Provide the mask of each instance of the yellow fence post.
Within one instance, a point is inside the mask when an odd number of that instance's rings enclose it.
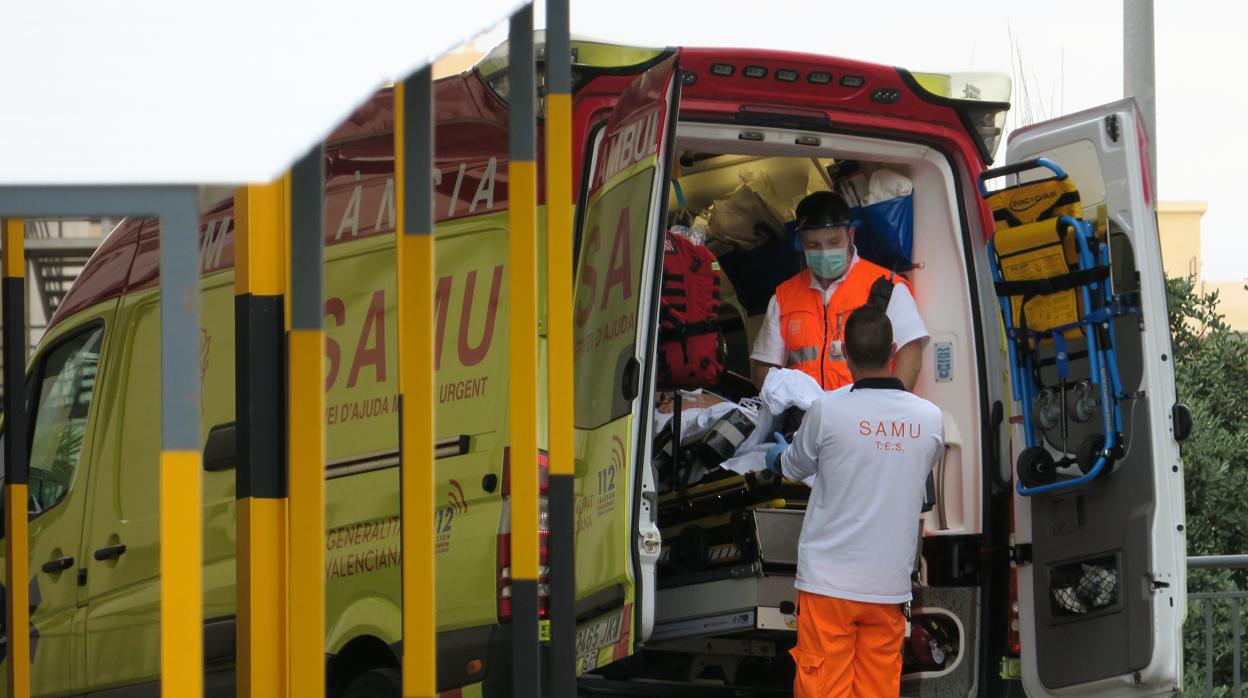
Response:
[[[287,483],[285,461],[284,339],[285,247],[284,237],[285,193],[282,180],[270,184],[241,186],[235,194],[235,287],[236,425],[238,456],[236,471],[236,592],[237,596],[236,671],[237,695],[243,698],[279,698],[288,695],[287,616]]]
[[[397,198],[396,273],[399,350],[402,548],[403,656],[402,686],[404,698],[433,698],[436,694],[436,613],[434,532],[435,486],[435,386],[433,333],[428,329],[434,326],[434,228],[432,180],[429,175],[434,159],[433,98],[431,68],[425,67],[395,87],[395,163]]]
[[[550,579],[551,665],[550,689],[554,698],[576,698],[575,640],[575,481],[573,408],[574,401],[573,306],[573,220],[571,70],[569,0],[546,0],[547,14],[546,47],[546,71],[545,170],[546,192],[548,398],[547,403],[548,440],[550,456]]]
[[[24,223],[23,219],[5,219],[3,223],[3,274],[2,297],[4,410],[6,435],[4,439],[4,526],[6,561],[6,597],[5,613],[7,652],[7,695],[11,698],[26,698],[30,695],[29,580],[29,546],[27,520],[28,457],[26,440],[27,422],[25,395],[26,348]]]
[[[324,184],[322,147],[318,145],[292,167],[289,180],[289,270],[288,397],[289,556],[289,686],[290,696],[311,697],[325,696],[325,661],[324,476],[325,472],[323,291],[323,236],[322,213]]]
[[[509,27],[509,218],[508,247],[510,364],[509,399],[511,523],[511,553],[514,695],[523,698],[536,698],[540,691],[539,624],[539,507],[538,456],[537,249],[536,222],[537,186],[536,176],[535,65],[532,5],[528,3],[511,16]]]
[[[198,349],[200,322],[200,269],[198,259],[198,220],[196,191],[192,188],[179,188],[160,222],[161,447],[159,484],[160,500],[161,685],[162,694],[182,698],[197,698],[203,694],[202,499],[200,396]]]

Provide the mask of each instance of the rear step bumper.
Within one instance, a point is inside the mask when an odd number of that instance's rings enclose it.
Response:
[[[768,631],[791,632],[796,631],[794,576],[790,574],[763,574],[760,567],[756,564],[735,570],[725,571],[729,576],[659,589],[657,594],[655,627],[647,642],[657,642],[688,637],[703,637],[747,631]]]
[[[780,688],[734,687],[683,682],[670,682],[643,680],[631,681],[621,681],[601,679],[596,677],[583,677],[578,683],[578,695],[583,696],[654,696],[676,698],[774,698],[794,695],[791,687]]]

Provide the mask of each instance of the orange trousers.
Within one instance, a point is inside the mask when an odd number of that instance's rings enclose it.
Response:
[[[794,698],[894,698],[899,695],[902,663],[901,653],[905,630],[905,619],[898,604],[864,603],[799,591],[797,595],[798,620],[797,645],[791,652],[797,667],[794,688]]]

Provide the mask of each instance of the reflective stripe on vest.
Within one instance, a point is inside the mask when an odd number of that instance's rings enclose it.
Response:
[[[820,346],[804,346],[796,349],[788,350],[787,354],[788,364],[790,366],[819,359]]]
[[[787,368],[801,370],[814,378],[824,390],[833,390],[853,382],[841,351],[844,323],[851,312],[867,302],[873,282],[882,276],[890,276],[891,271],[858,257],[825,306],[822,291],[811,287],[811,275],[807,269],[777,287],[776,296],[782,336],[787,354]],[[903,277],[896,276],[893,283],[910,285]]]

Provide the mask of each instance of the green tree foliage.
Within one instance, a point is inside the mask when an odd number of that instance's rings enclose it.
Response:
[[[1178,398],[1191,409],[1195,428],[1182,448],[1186,494],[1187,552],[1189,556],[1248,553],[1248,423],[1248,340],[1229,327],[1218,309],[1218,293],[1201,294],[1190,279],[1167,279],[1167,286]],[[1205,647],[1206,601],[1191,602],[1184,630],[1185,668],[1185,692],[1189,695],[1204,695],[1206,680]],[[1232,602],[1216,600],[1209,610],[1214,631],[1213,656],[1215,696],[1231,695],[1233,663]],[[1243,570],[1195,570],[1188,576],[1188,592],[1248,590],[1248,574]]]

